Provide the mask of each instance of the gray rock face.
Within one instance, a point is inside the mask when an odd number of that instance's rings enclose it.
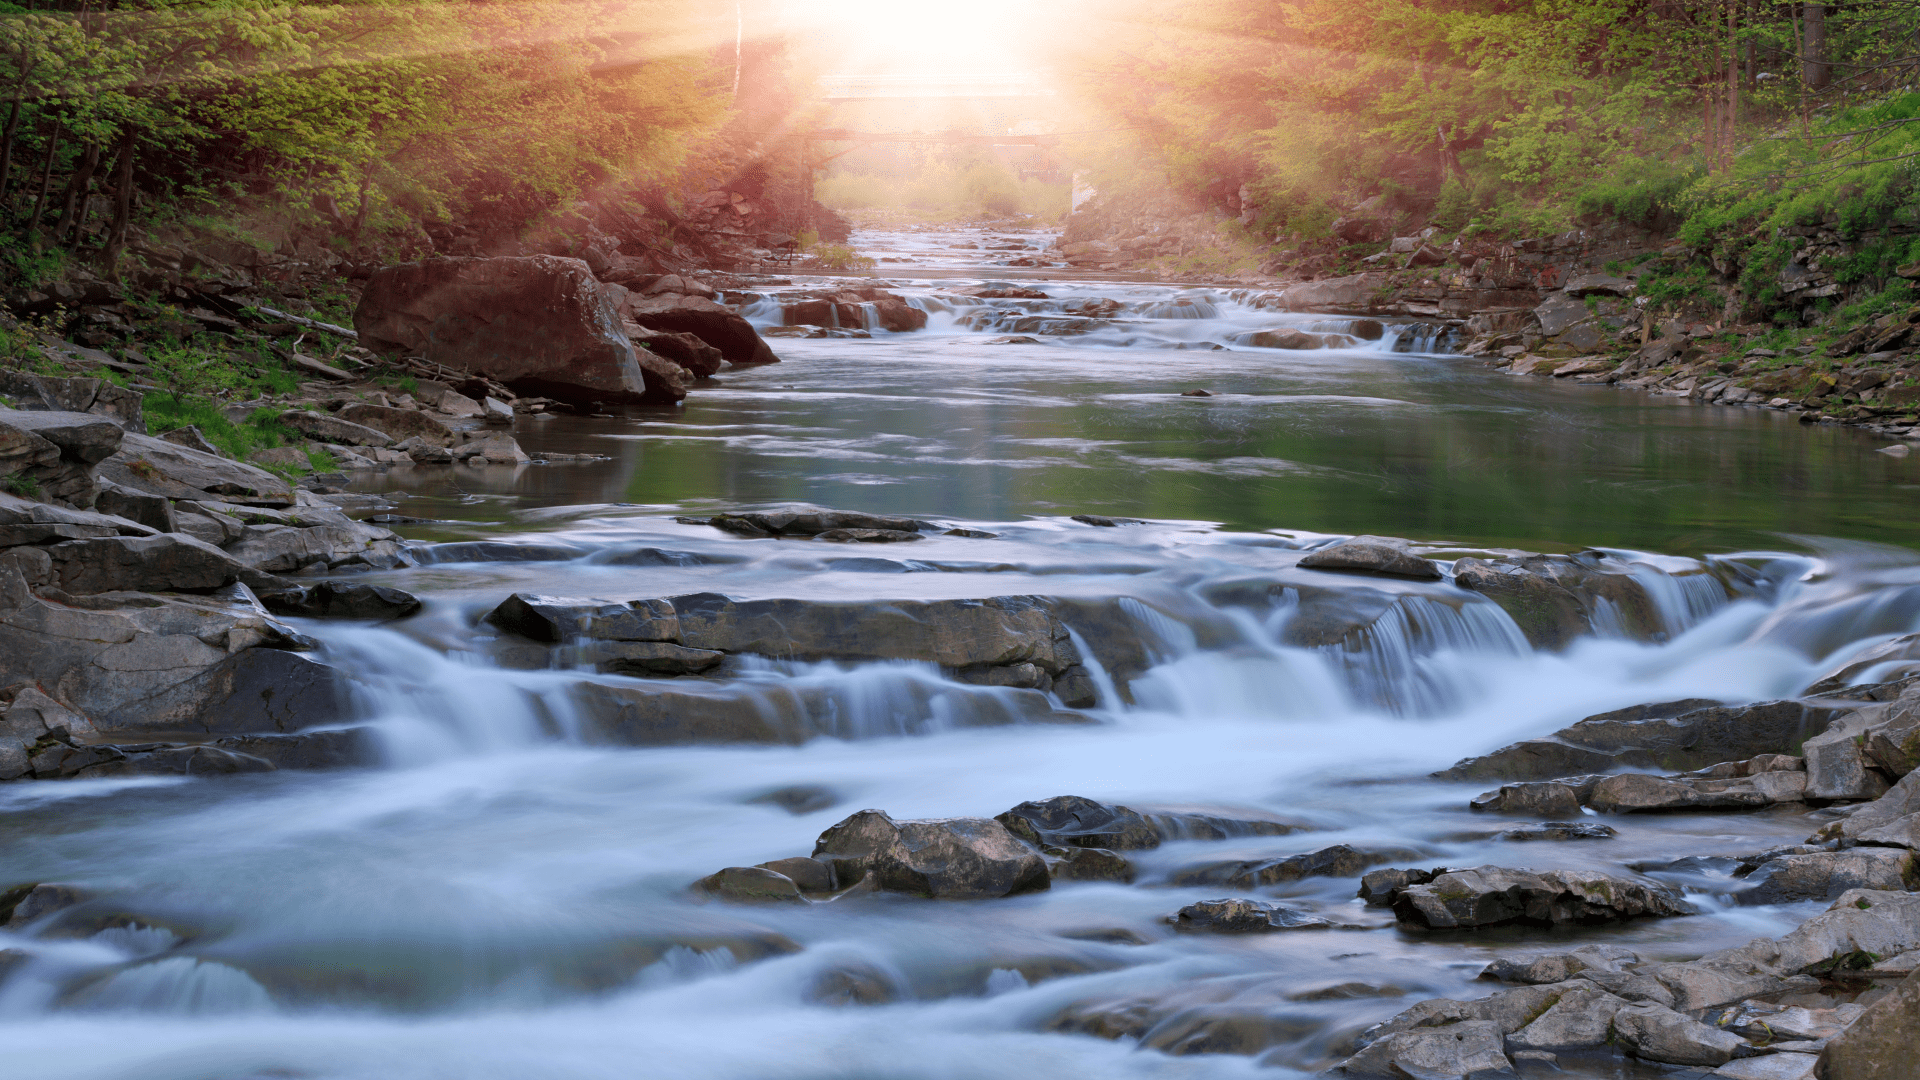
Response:
[[[1751,1045],[1737,1035],[1702,1023],[1695,1019],[1658,1004],[1642,1003],[1624,1006],[1612,1016],[1613,1034],[1626,1052],[1641,1059],[1676,1065],[1717,1066],[1752,1052]]]
[[[1866,733],[1883,719],[1884,710],[1863,710],[1836,717],[1823,732],[1806,740],[1802,748],[1806,763],[1807,776],[1806,795],[1812,798],[1832,800],[1875,800],[1887,791],[1890,782],[1876,769],[1870,768],[1871,760],[1863,751]]]
[[[42,376],[20,371],[0,371],[0,393],[13,398],[19,410],[94,414],[111,420],[124,430],[140,434],[147,433],[142,414],[143,399],[139,393],[100,379]]]
[[[98,492],[94,509],[100,513],[130,520],[160,533],[178,531],[176,513],[172,503],[164,497],[124,488],[109,482],[98,483]]]
[[[1879,798],[1855,809],[1849,816],[1824,826],[1808,839],[1808,843],[1824,843],[1838,839],[1855,840],[1872,830],[1889,826],[1910,815],[1920,813],[1920,770],[1904,776]]]
[[[679,620],[671,600],[644,600],[622,603],[518,593],[511,595],[487,616],[487,621],[505,630],[536,641],[560,643],[582,638],[627,641],[671,642],[680,636]]]
[[[1515,1075],[1511,1061],[1505,1056],[1503,1032],[1492,1021],[1464,1021],[1440,1029],[1397,1032],[1380,1039],[1338,1065],[1339,1072],[1351,1077],[1402,1080],[1409,1077],[1462,1078],[1466,1080],[1488,1080]]]
[[[1565,990],[1542,1015],[1506,1037],[1509,1050],[1527,1050],[1553,1052],[1591,1048],[1605,1043],[1612,1031],[1615,1014],[1629,1006],[1627,1002],[1595,986],[1584,986]]]
[[[62,456],[87,465],[94,465],[114,455],[126,433],[120,424],[101,416],[78,412],[26,411],[0,407],[0,424],[30,432],[52,443],[59,448]]]
[[[236,503],[255,506],[286,507],[294,505],[294,494],[287,482],[267,471],[155,438],[127,433],[117,452],[100,463],[96,470],[99,477],[126,488],[174,499]]]
[[[1762,755],[1795,754],[1805,740],[1822,732],[1836,715],[1853,707],[1851,703],[1812,701],[1772,701],[1743,706],[1700,705],[1698,699],[1623,709],[1587,718],[1542,739],[1519,742],[1482,757],[1466,759],[1434,776],[1447,780],[1546,780],[1578,773],[1599,773],[1625,768],[1678,770],[1699,769]]]
[[[1233,934],[1332,929],[1335,925],[1331,921],[1303,910],[1272,902],[1249,899],[1221,899],[1196,902],[1180,909],[1169,921],[1180,931]]]
[[[1646,916],[1673,916],[1691,914],[1693,909],[1666,887],[1589,871],[1554,870],[1541,872],[1484,867],[1441,873],[1427,883],[1411,885],[1393,891],[1391,903],[1398,921],[1431,929],[1469,928],[1517,923],[1543,925],[1599,923]]]
[[[316,567],[336,567],[360,565],[387,570],[405,563],[404,551],[396,535],[385,529],[353,522],[299,528],[280,526],[250,526],[243,538],[227,546],[225,553],[254,571],[271,574],[284,574]]]
[[[994,819],[964,818],[896,822],[879,810],[864,810],[823,832],[811,857],[832,867],[835,884],[842,888],[867,879],[880,890],[941,899],[974,899],[998,897],[1049,888],[1047,865],[1038,852],[1016,838]]]
[[[81,539],[120,536],[151,536],[154,530],[129,519],[103,513],[69,509],[30,501],[0,492],[0,547],[45,543],[65,539]]]
[[[1144,850],[1158,847],[1163,839],[1161,832],[1141,814],[1127,807],[1111,805],[1076,796],[1060,796],[1044,800],[1024,802],[996,817],[1014,835],[1032,844],[1114,850]]]
[[[1743,904],[1772,904],[1811,900],[1830,900],[1852,889],[1907,890],[1920,884],[1912,851],[1896,847],[1861,847],[1843,851],[1785,855],[1764,863],[1746,878],[1751,888],[1736,895]]]
[[[1438,580],[1442,575],[1436,564],[1411,552],[1407,540],[1374,536],[1358,536],[1312,552],[1298,562],[1299,567],[1313,569],[1362,571],[1423,580]]]
[[[1708,779],[1627,774],[1605,777],[1594,784],[1585,804],[1602,813],[1625,813],[1654,811],[1756,809],[1783,803],[1801,801],[1807,794],[1807,773],[1791,770],[1779,770],[1736,779]]]
[[[324,413],[301,409],[283,411],[279,416],[282,423],[318,441],[353,446],[386,447],[395,441],[393,437],[381,430]]]
[[[182,534],[163,534],[146,537],[112,537],[65,541],[46,549],[52,561],[54,582],[63,590],[76,596],[110,592],[207,592],[235,583],[246,569],[242,563],[216,547]]]
[[[387,621],[404,618],[417,612],[422,605],[418,598],[402,590],[368,583],[341,581],[324,581],[289,589],[263,591],[259,598],[270,612],[287,616],[357,619]]]
[[[1638,955],[1622,947],[1596,944],[1582,947],[1567,953],[1555,953],[1523,958],[1499,958],[1489,964],[1479,977],[1504,982],[1534,985],[1563,982],[1585,971],[1620,972],[1639,961]]]
[[[1903,1080],[1914,1075],[1916,1050],[1920,1050],[1920,973],[1910,975],[1890,993],[1868,1007],[1862,1016],[1836,1037],[1819,1053],[1818,1070],[1822,1080]]]
[[[417,438],[430,445],[445,447],[454,443],[454,433],[447,425],[422,412],[367,403],[354,403],[342,407],[334,418],[357,427],[376,431],[387,436],[391,443]],[[388,445],[384,443],[354,443],[346,439],[329,439],[325,441],[347,443],[351,445]]]
[[[595,280],[586,262],[543,255],[509,258],[440,258],[383,268],[368,280],[354,318],[363,345],[378,352],[407,352],[456,370],[489,376],[520,392],[586,404],[601,401],[628,403],[679,401],[685,386],[649,376],[622,326],[617,289]]]
[[[1551,817],[1578,817],[1581,813],[1581,801],[1577,787],[1556,781],[1506,785],[1493,792],[1485,793],[1471,801],[1471,808],[1479,811]]]

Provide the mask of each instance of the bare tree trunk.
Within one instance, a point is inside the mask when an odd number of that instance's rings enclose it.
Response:
[[[5,196],[10,186],[10,176],[16,137],[23,113],[21,92],[17,92],[13,100],[4,132],[0,134],[0,211],[6,208]]]
[[[69,180],[63,198],[63,210],[53,229],[53,237],[56,243],[67,242],[67,237],[84,213],[86,206],[86,199],[93,175],[97,168],[100,156],[100,146],[96,143],[90,143],[85,149],[82,160]],[[75,241],[79,235],[75,232]]]
[[[42,214],[50,191],[52,170],[64,129],[63,121],[56,120],[54,129],[48,140],[47,149],[40,171],[40,181],[33,206],[26,223],[26,231],[32,246],[37,251],[39,247],[38,233]]]
[[[1730,1],[1727,10],[1728,51],[1726,73],[1727,113],[1726,136],[1726,166],[1731,170],[1736,149],[1735,145],[1739,119],[1739,59],[1740,51],[1738,43],[1738,4]]]
[[[136,132],[130,123],[123,134],[118,160],[115,167],[114,213],[107,237],[101,261],[104,275],[110,281],[118,281],[118,260],[126,244],[126,235],[129,224],[133,191],[133,168],[136,149]]]
[[[1831,66],[1827,61],[1826,21],[1827,5],[1818,3],[1803,4],[1803,22],[1801,68],[1802,84],[1811,90],[1818,91],[1826,88],[1831,82]]]

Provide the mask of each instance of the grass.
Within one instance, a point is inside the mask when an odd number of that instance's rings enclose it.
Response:
[[[25,498],[37,500],[41,498],[41,486],[36,478],[20,474],[15,474],[5,478],[0,484],[7,493]]]
[[[150,430],[161,433],[191,426],[198,428],[207,441],[235,459],[243,460],[258,450],[304,443],[306,437],[279,422],[277,409],[259,408],[237,425],[223,412],[216,401],[207,397],[161,392],[146,395],[143,413]]]

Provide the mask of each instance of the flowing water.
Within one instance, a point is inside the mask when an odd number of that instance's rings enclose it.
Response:
[[[1484,995],[1473,977],[1491,954],[1573,935],[1417,936],[1354,899],[1354,880],[1313,878],[1262,892],[1365,928],[1230,938],[1171,934],[1165,915],[1224,890],[1167,885],[1181,867],[1352,844],[1406,848],[1406,864],[1618,868],[1639,858],[1755,851],[1797,841],[1814,827],[1803,812],[1624,818],[1614,840],[1515,844],[1464,806],[1478,788],[1423,779],[1453,761],[1612,707],[1691,696],[1743,701],[1796,693],[1840,658],[1920,625],[1914,467],[1860,432],[1804,427],[1788,417],[1502,375],[1448,354],[1434,327],[1387,326],[1378,341],[1302,353],[1247,346],[1246,334],[1285,327],[1343,334],[1352,321],[1265,309],[1252,294],[1019,271],[1048,298],[977,300],[952,290],[1013,277],[994,233],[954,230],[860,237],[862,248],[918,261],[883,268],[931,321],[917,334],[774,341],[784,364],[723,374],[680,408],[624,418],[523,418],[516,433],[528,450],[603,458],[520,468],[394,470],[353,485],[389,497],[415,539],[518,541],[516,561],[495,547],[442,548],[414,568],[373,576],[426,597],[424,613],[395,627],[302,624],[355,679],[354,706],[377,727],[388,764],[365,771],[0,787],[0,881],[71,881],[99,894],[90,924],[55,918],[0,938],[0,1076],[148,1080],[699,1077],[1287,1076],[1335,1061],[1351,1034],[1423,997]],[[802,707],[812,738],[797,746],[606,747],[582,740],[567,690],[582,680],[642,685],[578,670],[511,671],[494,664],[479,616],[514,590],[624,599],[698,592],[830,600],[1042,595],[1118,604],[1152,661],[1122,692],[1104,671],[1090,723],[1039,722],[1008,691],[956,684],[926,665],[748,662],[730,679],[656,683],[762,712]],[[1312,828],[1286,836],[1169,843],[1142,856],[1136,885],[1086,883],[985,903],[869,898],[792,909],[692,903],[686,885],[719,868],[808,853],[821,830],[863,806],[905,817],[983,815],[1056,794],[1278,813]],[[1605,550],[1650,587],[1665,627],[1654,643],[1599,629],[1558,655],[1533,651],[1502,611],[1447,584],[1403,584],[1296,569],[1302,548],[1360,531],[1409,536],[1459,549]],[[1262,1055],[1176,1054],[1047,1028],[1069,1004],[1157,992],[1214,976],[1258,976],[1272,986]],[[674,515],[790,501],[915,516],[999,534],[883,546],[733,538]],[[1702,915],[1579,933],[1672,959],[1788,930],[1820,906],[1738,907],[1701,895]],[[1387,612],[1366,633],[1329,649],[1283,645],[1305,583],[1370,592]],[[889,1004],[836,1004],[849,979],[895,987]],[[1361,998],[1287,1000],[1347,982],[1376,988]],[[1070,520],[1080,512],[1147,519],[1107,529]]]

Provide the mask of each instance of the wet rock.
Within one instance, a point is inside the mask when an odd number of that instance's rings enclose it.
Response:
[[[1292,930],[1334,929],[1333,922],[1304,910],[1272,902],[1249,899],[1221,899],[1197,902],[1181,908],[1169,921],[1175,928],[1184,932],[1238,933],[1263,933]]]
[[[1920,634],[1907,634],[1879,644],[1854,655],[1846,662],[1810,684],[1805,691],[1809,694],[1829,694],[1855,686],[1863,675],[1884,671],[1892,665],[1892,671],[1879,675],[1884,679],[1900,679],[1920,672]]]
[[[1551,782],[1510,784],[1477,797],[1469,804],[1475,811],[1524,814],[1535,816],[1564,817],[1577,817],[1583,812],[1577,789],[1565,783]]]
[[[1657,1004],[1641,1003],[1620,1008],[1613,1016],[1613,1034],[1626,1052],[1641,1059],[1676,1065],[1716,1066],[1753,1052],[1749,1044],[1737,1035],[1703,1024],[1697,1020]]]
[[[922,540],[922,535],[916,531],[873,529],[832,529],[816,534],[815,539],[828,542],[895,543]]]
[[[1617,835],[1617,831],[1610,826],[1595,822],[1579,822],[1550,821],[1518,826],[1503,830],[1493,835],[1492,839],[1525,842],[1544,840],[1551,841],[1610,839]]]
[[[704,297],[663,294],[650,297],[631,297],[619,307],[619,314],[644,328],[657,331],[688,334],[719,350],[725,359],[735,365],[774,363],[779,359],[747,320],[726,307]]]
[[[1463,1078],[1482,1080],[1516,1075],[1506,1054],[1503,1034],[1496,1024],[1486,1021],[1465,1021],[1436,1029],[1398,1032],[1379,1039],[1337,1066],[1338,1071],[1349,1077],[1400,1080],[1410,1077]]]
[[[1370,866],[1417,857],[1418,852],[1395,848],[1369,850],[1342,844],[1307,853],[1266,860],[1248,860],[1209,864],[1177,871],[1168,880],[1177,886],[1221,885],[1244,889],[1277,885],[1310,877],[1359,877]]]
[[[362,345],[377,352],[414,354],[452,370],[483,374],[522,393],[582,404],[672,402],[684,397],[684,385],[669,376],[684,369],[648,372],[622,327],[618,288],[597,282],[586,263],[573,259],[538,255],[506,258],[438,258],[382,268],[369,279],[353,316]],[[395,433],[352,415],[345,419]]]
[[[275,466],[301,468],[308,467],[310,460],[304,451],[293,447],[273,447],[255,451],[248,456],[247,460],[252,464],[269,467]]]
[[[1111,805],[1076,796],[1060,796],[1044,800],[1025,802],[996,817],[1014,835],[1031,844],[1116,850],[1144,850],[1158,847],[1163,839],[1159,830],[1143,816],[1127,807]]]
[[[1620,972],[1641,961],[1635,952],[1616,946],[1596,944],[1582,947],[1566,953],[1554,953],[1525,958],[1498,958],[1484,968],[1479,977],[1504,982],[1533,985],[1563,982],[1585,971]]]
[[[805,899],[794,881],[783,874],[760,867],[729,867],[696,882],[694,888],[697,893],[714,899],[743,903],[762,903],[775,902],[804,903]]]
[[[1135,880],[1136,869],[1128,859],[1113,851],[1097,848],[1072,847],[1068,848],[1042,848],[1043,854],[1047,856],[1050,875],[1056,880],[1085,881],[1107,881],[1129,884]]]
[[[1370,872],[1363,875],[1358,896],[1369,906],[1384,907],[1390,906],[1401,891],[1412,886],[1430,883],[1440,871],[1389,868]]]
[[[691,649],[668,642],[593,641],[577,646],[577,659],[591,664],[601,673],[626,675],[638,677],[692,675],[711,670],[725,661],[726,653],[709,650]]]
[[[1528,555],[1495,559],[1461,558],[1453,563],[1454,584],[1485,595],[1503,608],[1536,648],[1560,650],[1577,638],[1594,632],[1596,617],[1617,624],[1635,639],[1650,640],[1664,632],[1664,626],[1652,599],[1625,563],[1602,554],[1589,552],[1574,556]]]
[[[617,641],[670,642],[680,637],[680,621],[670,600],[648,600],[618,603],[515,592],[485,617],[486,621],[508,631],[540,642],[559,643],[585,638]]]
[[[247,569],[238,559],[208,544],[180,534],[163,534],[147,537],[114,537],[64,541],[48,548],[55,583],[65,592],[76,595],[116,592],[211,591],[234,583]]]
[[[1744,778],[1721,780],[1629,774],[1609,776],[1594,783],[1586,804],[1601,813],[1625,813],[1654,811],[1756,809],[1783,803],[1800,801],[1806,796],[1807,774],[1797,771],[1781,770]]]
[[[1210,397],[1215,395],[1204,389],[1195,388],[1181,392],[1180,396],[1187,397]]]
[[[780,806],[791,814],[802,815],[830,808],[838,803],[840,798],[832,789],[816,785],[795,785],[778,789],[746,800],[750,803],[768,803]]]
[[[345,581],[324,581],[288,589],[262,591],[258,597],[270,612],[287,616],[392,621],[412,615],[421,608],[421,600],[409,593],[392,587]]]
[[[1887,995],[1874,1003],[1844,1031],[1833,1037],[1819,1055],[1817,1072],[1823,1080],[1898,1080],[1913,1075],[1916,1049],[1920,1046],[1920,974],[1910,975]]]
[[[716,528],[742,536],[793,536],[812,537],[835,530],[869,530],[885,532],[917,532],[920,525],[915,519],[873,515],[854,512],[808,509],[717,515],[706,522]]]
[[[471,439],[454,447],[450,452],[451,457],[471,465],[505,465],[514,466],[527,464],[532,460],[511,436],[504,433],[492,433],[480,438]]]
[[[1238,335],[1232,340],[1253,347],[1300,351],[1321,349],[1329,346],[1329,338],[1342,335],[1326,335],[1311,333],[1292,328],[1280,328],[1271,330],[1250,332]]]
[[[759,868],[778,873],[793,881],[802,893],[820,894],[834,891],[833,870],[830,865],[808,857],[792,857],[759,864]]]
[[[253,570],[271,574],[291,573],[316,567],[333,568],[356,565],[388,570],[406,562],[399,538],[388,530],[355,522],[307,527],[251,526],[243,538],[225,548],[229,555]]]
[[[1844,851],[1785,855],[1765,862],[1745,878],[1751,887],[1735,897],[1743,904],[1774,904],[1810,900],[1829,900],[1853,889],[1902,890],[1920,887],[1920,873],[1916,873],[1913,851],[1891,847],[1859,847]]]
[[[821,973],[808,988],[805,998],[809,1003],[833,1007],[853,1005],[879,1005],[891,1003],[899,996],[900,990],[889,976],[875,968],[865,965],[846,965]]]
[[[1816,1080],[1816,1068],[1819,1058],[1813,1053],[1786,1052],[1757,1057],[1737,1059],[1718,1068],[1708,1075],[1719,1080]],[[1889,1077],[1897,1074],[1888,1073],[1883,1075]]]
[[[1373,536],[1358,536],[1312,552],[1299,561],[1298,566],[1311,569],[1361,571],[1426,580],[1437,580],[1443,575],[1433,562],[1412,553],[1406,540]]]
[[[1642,917],[1660,917],[1692,914],[1692,908],[1667,887],[1589,871],[1557,870],[1538,872],[1487,867],[1441,873],[1430,882],[1396,889],[1391,904],[1398,921],[1430,929],[1470,928],[1517,923],[1533,925],[1588,924]]]
[[[720,350],[691,334],[666,332],[646,329],[636,323],[626,322],[622,328],[634,345],[683,368],[696,378],[710,378],[723,366],[725,358]]]
[[[283,411],[279,418],[281,423],[320,442],[356,446],[386,447],[396,441],[391,435],[377,428],[324,413],[301,409]]]
[[[1852,706],[1828,701],[1771,701],[1742,706],[1700,705],[1698,698],[1600,713],[1561,730],[1546,738],[1516,743],[1482,757],[1466,759],[1433,776],[1447,780],[1491,779],[1546,780],[1578,773],[1602,773],[1624,768],[1678,770],[1697,769],[1765,754],[1791,755],[1808,738],[1823,731],[1834,716]]]
[[[95,467],[98,477],[128,489],[180,500],[226,502],[255,506],[284,507],[295,505],[293,490],[286,481],[265,470],[142,435],[126,433],[117,452]]]
[[[1040,854],[992,819],[962,818],[896,822],[879,810],[864,810],[822,833],[812,857],[831,866],[837,887],[869,879],[880,890],[941,899],[973,899],[999,897],[1048,888],[1048,870]]]
[[[0,928],[17,929],[44,917],[75,906],[94,897],[94,892],[83,886],[64,883],[43,882],[18,886],[0,893]]]
[[[1130,524],[1143,524],[1138,519],[1116,518],[1099,515],[1087,514],[1077,514],[1071,516],[1070,520],[1094,527],[1112,528]]]

